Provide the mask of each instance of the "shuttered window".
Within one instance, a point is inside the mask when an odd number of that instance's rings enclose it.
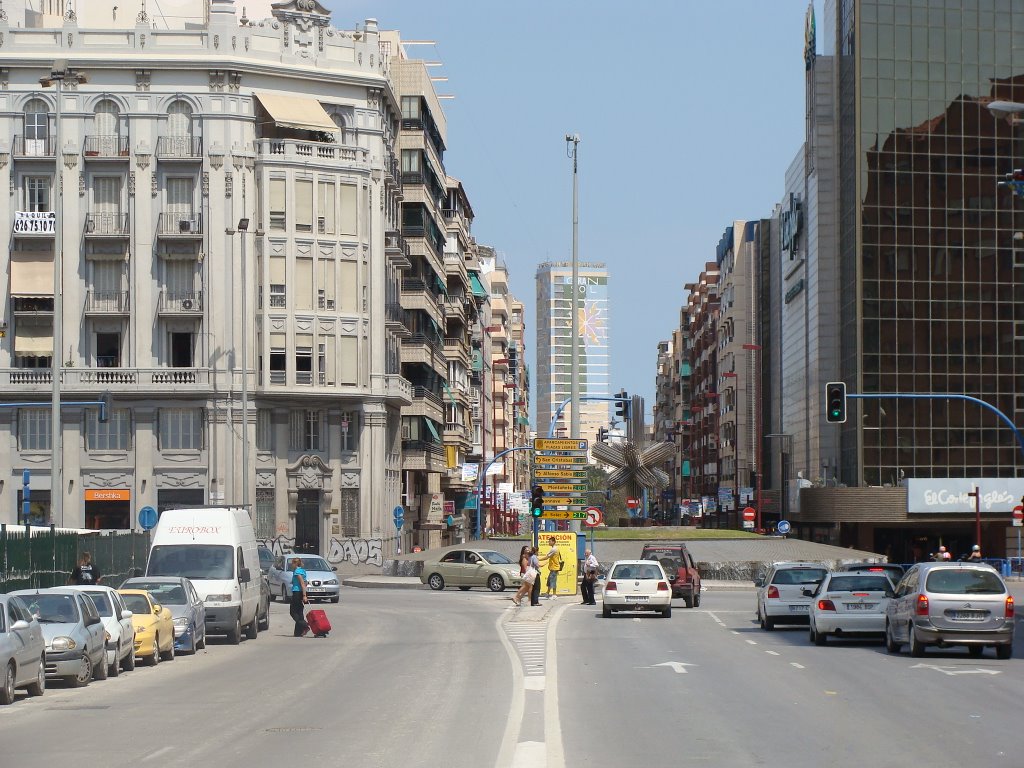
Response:
[[[170,105],[168,109],[168,126],[167,135],[175,137],[190,137],[192,134],[192,110],[186,102],[178,101]]]
[[[313,232],[313,181],[309,179],[296,179],[295,184],[295,227],[297,232]]]
[[[336,261],[332,258],[324,258],[319,260],[318,279],[318,308],[322,310],[336,310]]]
[[[336,214],[336,192],[334,183],[320,181],[318,188],[318,204],[317,208],[318,220],[318,233],[323,234],[333,234],[337,231],[335,222]]]
[[[358,339],[354,336],[342,336],[339,341],[339,351],[338,358],[340,374],[340,383],[345,384],[354,384],[357,382],[358,364]]]
[[[308,310],[313,309],[313,290],[313,258],[295,258],[295,291],[293,295],[295,309]]]
[[[273,230],[284,230],[286,227],[286,180],[283,178],[271,178],[269,185],[269,206],[268,210],[269,222],[269,228]]]
[[[341,285],[340,290],[340,311],[347,313],[358,313],[359,306],[358,263],[350,261],[340,261],[339,266],[339,273]]]
[[[358,211],[357,204],[357,189],[356,185],[340,184],[340,202],[341,206],[340,225],[340,233],[344,235],[351,235],[353,236],[357,234]]]

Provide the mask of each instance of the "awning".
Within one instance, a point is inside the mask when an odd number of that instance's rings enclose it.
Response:
[[[435,280],[437,284],[439,289],[443,294],[447,295],[448,292],[447,289],[446,281],[438,275],[434,273]]]
[[[44,325],[24,325],[19,323],[15,329],[14,348],[14,356],[27,357],[39,357],[52,356],[53,346],[52,326]]]
[[[443,384],[444,388],[448,395],[452,403],[452,404],[456,404],[456,399],[448,383],[444,382]]]
[[[14,251],[11,255],[11,297],[53,296],[53,253],[44,251]]]
[[[432,421],[428,418],[424,417],[424,421],[426,426],[428,430],[432,436],[435,442],[439,443],[442,442],[439,434],[437,430]]]
[[[303,130],[333,132],[338,131],[338,127],[317,100],[306,97],[260,92],[256,92],[255,95],[277,126]]]
[[[475,272],[470,271],[469,275],[472,293],[479,298],[488,298],[488,292],[483,286],[478,276]]]

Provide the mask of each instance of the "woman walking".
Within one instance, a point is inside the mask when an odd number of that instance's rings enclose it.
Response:
[[[310,628],[305,619],[304,610],[304,605],[308,603],[306,588],[306,572],[302,566],[302,560],[296,557],[290,560],[292,575],[290,610],[290,615],[295,623],[294,636],[301,637],[308,633]]]
[[[538,575],[537,569],[530,565],[530,556],[532,553],[531,547],[525,546],[521,549],[520,560],[519,560],[522,578],[522,583],[512,600],[517,607],[521,605],[521,601],[523,597],[529,594]]]

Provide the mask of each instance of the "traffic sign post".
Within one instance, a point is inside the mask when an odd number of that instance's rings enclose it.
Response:
[[[784,520],[780,520],[777,525],[777,529],[779,533],[783,535],[787,535],[791,530],[791,525],[788,521]]]
[[[396,529],[396,537],[397,541],[396,550],[396,554],[402,554],[401,545],[401,531],[404,524],[404,509],[401,505],[394,507],[393,514],[393,518]]]
[[[1014,527],[1022,527],[1024,524],[1024,506],[1018,505],[1012,509],[1012,523]]]
[[[591,506],[585,510],[586,517],[585,522],[587,526],[592,528],[600,525],[603,521],[603,513],[600,508]]]
[[[156,509],[151,506],[143,506],[138,513],[138,521],[139,527],[146,531],[148,531],[155,527],[158,521],[158,514]]]
[[[749,506],[744,508],[742,512],[743,524],[743,528],[746,530],[751,530],[755,528],[756,510],[752,507]]]
[[[535,438],[533,442],[534,454],[534,487],[543,491],[541,514],[535,515],[535,519],[552,520],[585,520],[587,503],[586,496],[589,487],[587,481],[588,441],[575,439]]]

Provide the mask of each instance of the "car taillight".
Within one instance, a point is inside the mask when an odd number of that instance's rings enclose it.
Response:
[[[865,592],[854,592],[853,591],[852,596],[861,597],[865,597],[869,596],[869,593]]]
[[[817,603],[817,609],[823,611],[836,611],[835,605],[832,600],[826,599],[820,599]]]
[[[609,580],[606,584],[604,588],[606,592],[610,590],[617,590],[617,586],[615,582]]]
[[[1014,598],[1011,596],[1007,596],[1005,603],[1005,612],[1004,614],[1005,618],[1013,618],[1015,614],[1014,602]]]
[[[927,616],[929,613],[929,601],[926,595],[918,595],[916,603],[916,607],[915,614],[921,616]]]
[[[669,589],[668,583],[663,581],[659,581],[657,587],[657,591],[668,591]]]
[[[767,594],[767,598],[772,599],[772,598],[777,599],[780,597],[779,592],[776,586],[773,585],[768,587]]]

